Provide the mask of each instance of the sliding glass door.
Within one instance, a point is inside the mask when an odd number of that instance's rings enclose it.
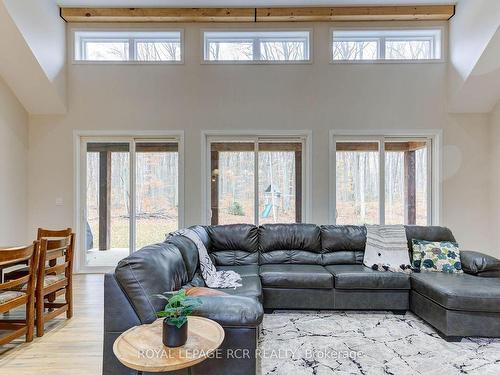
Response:
[[[80,140],[80,190],[79,202],[80,208],[79,226],[81,234],[79,244],[79,266],[80,270],[113,267],[124,257],[146,245],[163,241],[166,234],[179,228],[179,138],[168,139],[112,138],[86,137]]]
[[[424,138],[362,137],[335,137],[335,175],[336,181],[335,198],[335,223],[340,224],[393,224],[426,225],[431,224],[432,203],[431,196],[432,177],[431,162],[432,139]]]
[[[304,140],[296,138],[286,138],[266,139],[258,138],[221,138],[209,140],[210,164],[210,221],[212,225],[222,224],[245,223],[261,224],[270,223],[289,223],[302,222],[302,208],[303,154]]]

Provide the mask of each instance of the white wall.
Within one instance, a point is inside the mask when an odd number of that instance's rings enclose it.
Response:
[[[489,139],[490,143],[490,172],[491,178],[490,189],[490,215],[491,219],[490,224],[490,229],[492,237],[490,241],[492,250],[499,254],[500,234],[500,100],[490,115],[490,135]]]
[[[317,223],[328,222],[329,146],[328,133],[330,129],[443,129],[443,195],[442,224],[450,227],[464,247],[490,249],[486,229],[488,207],[486,178],[487,174],[489,125],[487,116],[448,116],[446,112],[446,83],[447,63],[420,64],[329,65],[329,23],[280,25],[274,27],[314,27],[313,65],[201,65],[200,28],[214,28],[214,25],[174,25],[185,29],[186,47],[185,65],[108,65],[70,64],[68,68],[68,114],[64,116],[35,116],[30,121],[29,181],[38,185],[29,192],[30,226],[67,226],[73,222],[73,148],[72,139],[74,130],[122,130],[155,129],[186,130],[185,218],[187,226],[201,221],[201,143],[200,130],[243,129],[311,129],[313,133],[313,183],[312,220]],[[65,204],[61,207],[55,207],[56,197],[63,197]],[[263,26],[244,24],[245,28]]]
[[[28,134],[28,115],[7,85],[0,76],[0,246],[22,245],[28,240],[27,223],[27,192],[28,186],[27,182]]]
[[[449,92],[449,108],[450,112],[463,113],[474,112],[485,113],[489,112],[498,100],[500,91],[498,88],[500,80],[498,52],[500,44],[500,1],[494,0],[460,0],[456,5],[456,14],[450,19],[450,57],[448,86]]]
[[[59,9],[56,3],[52,0],[4,0],[5,5],[23,36],[48,78],[55,86],[60,97],[64,99],[66,95],[66,78],[65,74],[66,52],[65,21],[59,16]]]

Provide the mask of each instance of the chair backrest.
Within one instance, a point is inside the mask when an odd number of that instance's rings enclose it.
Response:
[[[32,293],[35,286],[35,277],[38,265],[39,249],[38,241],[34,241],[31,245],[23,247],[7,248],[0,249],[0,265],[4,268],[28,262],[28,267],[29,271],[28,274],[24,274],[14,279],[10,279],[5,282],[0,282],[0,290],[11,290],[18,289],[27,283],[27,293]]]
[[[66,278],[71,274],[72,270],[73,249],[74,243],[74,234],[71,233],[69,236],[57,238],[49,238],[43,237],[40,241],[40,268],[38,272],[39,282],[43,286],[43,278],[47,275],[61,274],[65,272]]]
[[[37,240],[39,240],[39,241],[43,238],[49,238],[66,237],[70,236],[72,233],[72,229],[70,228],[65,229],[61,230],[51,230],[42,228],[38,228],[37,236]]]

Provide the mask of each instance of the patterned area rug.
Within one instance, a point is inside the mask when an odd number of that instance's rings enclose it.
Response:
[[[265,315],[262,331],[259,340],[260,363],[259,367],[262,375],[296,375],[359,374],[374,375],[381,374],[408,375],[419,374],[435,374],[444,375],[461,374],[500,375],[500,339],[464,339],[458,343],[450,343],[440,338],[433,328],[410,312],[403,316],[384,312],[320,312],[277,311]]]

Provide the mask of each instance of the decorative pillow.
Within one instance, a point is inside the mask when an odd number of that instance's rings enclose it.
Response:
[[[457,243],[448,241],[436,242],[421,240],[413,240],[413,265],[418,268],[418,264],[421,271],[427,271],[451,273],[462,273],[462,266],[460,258],[460,251]]]
[[[228,294],[222,291],[215,289],[204,287],[191,287],[186,289],[186,296],[196,297],[203,296],[215,296],[228,295]]]
[[[421,266],[421,262],[422,258],[424,254],[426,253],[421,250],[421,246],[422,242],[428,242],[428,241],[412,239],[412,255],[411,264],[414,270],[419,271]]]

